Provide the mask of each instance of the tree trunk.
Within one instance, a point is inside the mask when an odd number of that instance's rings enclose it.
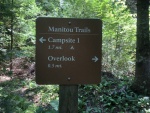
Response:
[[[133,86],[134,90],[135,90],[140,93],[146,93],[144,92],[150,93],[150,46],[149,29],[149,0],[137,0],[137,41],[136,56],[135,79]]]
[[[11,53],[10,58],[11,65],[10,63],[10,70],[12,70],[13,66],[12,67],[12,62],[13,54],[12,56],[13,44],[14,43],[13,40],[14,40],[13,37],[13,13],[11,16],[11,36],[10,49]],[[13,0],[12,1],[12,11],[13,9],[13,2],[14,4]]]

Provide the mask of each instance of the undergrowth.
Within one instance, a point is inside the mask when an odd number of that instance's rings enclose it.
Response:
[[[79,97],[79,112],[82,113],[150,113],[150,101],[149,96],[143,95],[139,95],[133,92],[130,88],[130,87],[132,84],[132,77],[125,77],[118,79],[119,78],[114,78],[102,77],[102,80],[100,84],[96,85],[92,85],[80,86],[79,91],[80,92]]]
[[[100,84],[94,85],[79,85],[78,112],[81,113],[150,113],[150,101],[149,96],[136,94],[130,88],[130,87],[132,83],[132,77],[127,77],[119,78],[115,77],[111,78],[104,76],[106,77],[102,77],[102,80]],[[13,78],[12,80],[0,83],[0,113],[58,113],[59,97],[59,89],[58,85],[44,85],[40,86],[36,84],[34,80],[23,79]]]

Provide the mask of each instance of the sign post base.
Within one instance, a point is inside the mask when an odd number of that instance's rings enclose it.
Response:
[[[78,113],[78,85],[60,85],[59,88],[60,88],[59,91],[59,113]]]

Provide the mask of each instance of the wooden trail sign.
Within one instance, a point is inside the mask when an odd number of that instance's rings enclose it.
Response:
[[[96,84],[100,82],[101,66],[101,58],[102,52],[101,54],[102,38],[102,22],[98,19],[83,19],[61,18],[57,18],[39,17],[36,21],[36,82],[39,84]]]

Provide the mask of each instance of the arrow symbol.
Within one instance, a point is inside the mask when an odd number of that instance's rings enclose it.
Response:
[[[47,40],[42,37],[38,40],[42,43]]]
[[[91,59],[95,62],[97,62],[99,60],[95,55],[94,58]]]

